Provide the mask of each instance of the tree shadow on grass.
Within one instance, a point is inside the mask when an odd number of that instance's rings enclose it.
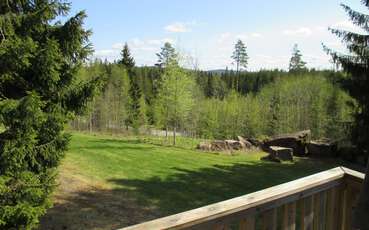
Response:
[[[86,145],[73,147],[74,150],[82,149],[101,150],[102,146],[105,150],[109,149],[114,150],[123,150],[121,149],[128,150],[139,150],[144,151],[151,150],[155,147],[151,146],[143,145],[136,145],[141,143],[143,143],[138,140],[130,140],[110,139],[99,139],[97,140],[88,140],[88,144]]]
[[[281,164],[265,162],[258,162],[228,165],[214,165],[210,167],[193,170],[174,168],[175,173],[165,178],[154,177],[143,180],[139,179],[112,179],[108,182],[114,185],[114,189],[100,189],[96,188],[85,190],[79,190],[72,194],[67,195],[63,203],[55,205],[48,213],[44,219],[41,229],[114,229],[146,221],[152,219],[188,210],[239,196],[328,169],[335,166],[331,164],[309,159],[302,159],[292,164]]]

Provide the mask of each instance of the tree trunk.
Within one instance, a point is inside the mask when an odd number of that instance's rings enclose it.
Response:
[[[93,126],[92,121],[92,112],[89,117],[89,132],[92,133],[92,124]]]
[[[166,126],[165,133],[166,141],[168,141],[168,126]]]
[[[360,195],[359,202],[358,200],[358,205],[354,212],[353,224],[355,229],[365,230],[369,230],[369,179],[369,160],[368,158],[367,165],[365,179],[363,183],[362,189]]]
[[[175,147],[176,143],[176,125],[174,126],[173,135],[173,144]]]
[[[237,63],[236,79],[236,92],[239,92],[238,88],[239,90],[239,60]]]

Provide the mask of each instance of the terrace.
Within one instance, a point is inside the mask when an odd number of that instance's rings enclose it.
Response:
[[[234,229],[247,230],[262,229],[268,230],[281,229],[285,230],[300,229],[310,229],[347,230],[351,229],[351,218],[364,178],[364,174],[349,169],[344,167],[338,167],[286,183],[228,200],[195,209],[177,214],[121,229],[122,230],[175,229],[206,229],[227,230]]]

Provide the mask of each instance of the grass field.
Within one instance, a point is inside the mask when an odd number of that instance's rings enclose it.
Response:
[[[242,195],[334,167],[335,163],[299,158],[293,163],[278,164],[259,160],[264,153],[239,154],[234,156],[201,152],[184,148],[168,147],[145,143],[141,140],[133,138],[120,138],[100,135],[96,136],[74,133],[72,139],[71,146],[61,166],[58,180],[60,185],[55,193],[54,198],[55,205],[42,220],[41,229],[113,229],[176,213]]]

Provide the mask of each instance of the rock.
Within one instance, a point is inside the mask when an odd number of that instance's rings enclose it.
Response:
[[[321,139],[323,140],[318,140],[310,141],[307,146],[308,153],[316,157],[333,157],[337,152],[337,144],[334,142],[328,139]]]
[[[263,145],[264,144],[260,141],[256,139],[252,138],[248,138],[247,141],[253,145],[255,147],[262,147]]]
[[[249,141],[244,138],[240,136],[237,136],[237,137],[239,141],[244,147],[245,148],[249,149],[252,148],[253,144],[249,142]]]
[[[292,148],[294,154],[302,156],[306,155],[306,145],[309,141],[310,140],[311,132],[310,130],[306,130],[304,131],[303,131],[291,134],[286,134],[273,137],[271,139],[264,141],[264,150],[266,148],[265,147],[276,146],[290,148]]]
[[[228,151],[230,150],[226,142],[221,140],[216,140],[211,142],[211,151]]]
[[[226,144],[227,144],[229,149],[234,150],[242,150],[246,148],[244,144],[239,141],[233,140],[225,140]]]
[[[197,145],[197,149],[204,151],[211,151],[211,144],[206,142],[202,142]]]
[[[275,162],[288,161],[293,161],[293,150],[292,148],[288,148],[277,146],[270,146],[268,151],[269,153],[269,155],[265,157],[262,158],[262,160],[267,160]]]
[[[278,146],[270,146],[270,154],[274,157],[282,161],[293,161],[293,149],[291,148],[282,147]]]

